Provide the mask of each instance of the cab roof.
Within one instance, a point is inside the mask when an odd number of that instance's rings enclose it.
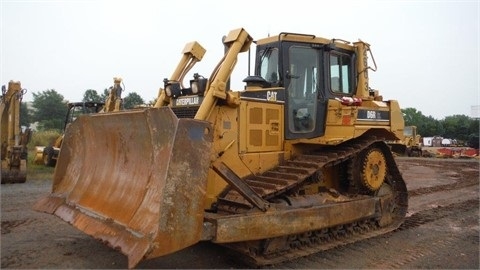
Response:
[[[316,37],[315,35],[296,33],[282,32],[277,35],[259,39],[256,42],[257,45],[263,45],[273,43],[280,41],[302,42],[303,43],[324,44],[330,44],[334,43],[338,47],[343,49],[352,51],[355,50],[355,46],[350,42],[344,40],[338,39],[329,39],[320,37]]]

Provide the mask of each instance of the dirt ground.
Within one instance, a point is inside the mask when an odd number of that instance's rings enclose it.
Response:
[[[408,269],[417,268],[479,269],[479,160],[407,158],[397,158],[397,163],[407,184],[409,192],[409,209],[406,220],[400,228],[388,234],[358,242],[269,267],[269,268],[318,269],[374,268],[378,269],[393,268]],[[32,211],[32,206],[38,199],[48,194],[51,187],[50,181],[41,181],[29,179],[25,184],[1,184],[1,268],[16,269],[64,269],[68,268],[81,269],[105,268],[110,269],[127,268],[127,260],[125,256],[77,230],[58,218],[48,214]],[[222,247],[204,242],[174,254],[141,262],[136,268],[193,268],[197,269],[216,268],[245,268],[226,253]]]

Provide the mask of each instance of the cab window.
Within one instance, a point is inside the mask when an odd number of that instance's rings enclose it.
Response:
[[[268,82],[275,84],[280,80],[279,76],[278,63],[278,49],[276,48],[270,48],[265,51],[262,54],[261,62],[260,67],[260,76],[263,78]]]
[[[330,56],[330,88],[333,93],[346,94],[353,94],[353,87],[351,78],[352,70],[352,63],[350,55],[333,53]]]

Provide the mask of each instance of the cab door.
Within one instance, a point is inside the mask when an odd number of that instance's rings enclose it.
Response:
[[[321,57],[323,53],[322,49],[313,47],[308,44],[298,44],[284,42],[282,46],[286,95],[285,106],[285,118],[286,124],[285,135],[286,139],[314,138],[315,137],[323,136],[325,132],[325,123],[327,100],[322,90],[323,86],[322,78],[321,74],[323,74]]]

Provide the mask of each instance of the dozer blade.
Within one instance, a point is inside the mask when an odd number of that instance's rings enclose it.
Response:
[[[201,237],[204,213],[203,204],[210,161],[210,153],[212,137],[209,123],[191,119],[178,119],[168,107],[142,110],[80,116],[67,130],[54,174],[52,193],[35,204],[34,209],[54,214],[86,233],[104,242],[128,256],[129,268],[135,267],[140,260],[160,256],[174,252],[197,243]]]

